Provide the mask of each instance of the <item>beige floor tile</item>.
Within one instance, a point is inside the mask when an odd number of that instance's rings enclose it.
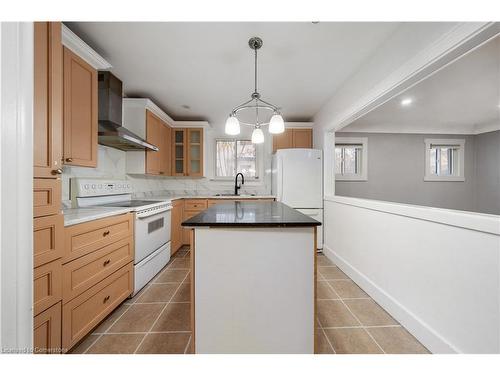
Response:
[[[318,318],[323,328],[324,327],[347,327],[358,326],[359,324],[355,318],[344,305],[341,301],[331,300],[317,300],[317,306]]]
[[[177,331],[191,331],[190,322],[190,303],[170,303],[161,315],[156,323],[152,329],[152,331],[156,332]]]
[[[189,302],[191,301],[190,297],[191,293],[190,294],[191,284],[189,283],[183,283],[177,291],[172,300],[172,302]]]
[[[327,280],[338,279],[349,279],[347,275],[338,268],[338,267],[333,266],[331,267],[318,267],[318,270],[321,275]]]
[[[324,281],[318,281],[317,284],[317,299],[339,299],[339,297],[332,289],[328,284],[328,282]]]
[[[386,353],[393,354],[429,354],[429,351],[416,339],[402,327],[382,327],[378,328],[369,328],[368,330],[373,337]]]
[[[334,349],[337,354],[372,354],[383,353],[370,336],[361,328],[342,328],[338,329],[325,329],[325,332],[329,339]]]
[[[147,332],[151,327],[166,304],[161,303],[153,304],[132,305],[118,321],[110,328],[108,332],[118,333],[121,332]]]
[[[87,352],[87,353],[92,354],[130,354],[134,353],[134,352],[144,336],[144,334],[116,334],[108,335],[110,334],[101,336]]]
[[[121,304],[123,305],[118,306],[112,313],[105,318],[102,322],[92,333],[103,333],[107,331],[112,324],[116,322],[116,320],[126,312],[131,305],[125,304]]]
[[[154,302],[169,302],[179,287],[181,283],[167,283],[163,284],[153,284],[137,299],[137,303]]]
[[[190,270],[182,269],[170,269],[168,268],[162,272],[154,281],[154,283],[171,282],[182,282],[188,274]]]
[[[131,298],[130,298],[125,301],[129,304],[132,304],[136,302],[141,296],[144,292],[145,293],[150,286],[152,284],[147,284],[147,285],[142,288],[142,289],[138,291],[138,293]]]
[[[89,335],[85,338],[76,346],[71,349],[68,353],[69,354],[82,354],[98,339],[99,339],[100,335],[96,335],[93,334]]]
[[[147,354],[183,354],[190,337],[191,333],[149,333],[146,337],[138,349],[136,353]]]
[[[194,354],[194,345],[192,336],[190,336],[189,345],[187,346],[185,354]]]
[[[320,266],[335,266],[335,264],[331,261],[324,255],[318,255],[317,258],[317,265]]]
[[[355,299],[349,300],[349,299],[344,301],[349,308],[352,312],[361,322],[365,326],[397,325],[399,323],[392,318],[389,314],[371,299]]]
[[[317,329],[316,332],[316,338],[315,336],[316,342],[316,347],[315,354],[334,354],[334,353],[325,335],[321,329]]]
[[[328,282],[334,289],[337,294],[342,298],[368,298],[369,296],[351,280],[333,280]]]
[[[168,266],[168,269],[190,269],[191,264],[190,263],[190,259],[182,258],[175,258],[173,262]]]

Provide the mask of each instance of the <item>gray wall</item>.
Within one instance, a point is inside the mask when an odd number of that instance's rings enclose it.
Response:
[[[475,138],[475,163],[476,183],[474,191],[475,206],[475,210],[479,212],[495,214],[500,214],[500,131],[478,134]]]
[[[444,208],[500,214],[499,203],[499,175],[498,166],[500,162],[498,147],[499,147],[500,131],[475,136],[470,135],[406,134],[372,133],[357,133],[337,132],[335,137],[368,137],[368,181],[337,181],[335,185],[335,194],[340,195]],[[424,181],[425,147],[424,138],[460,138],[465,139],[465,182],[458,182]],[[485,145],[477,156],[475,151],[477,142]],[[476,159],[489,161],[482,163],[482,169],[476,168]],[[496,173],[491,172],[496,168]]]

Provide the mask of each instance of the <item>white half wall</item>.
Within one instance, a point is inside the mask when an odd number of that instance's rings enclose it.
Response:
[[[500,353],[500,217],[496,216],[354,198],[333,196],[325,199],[325,238],[324,253],[430,350],[435,353]]]

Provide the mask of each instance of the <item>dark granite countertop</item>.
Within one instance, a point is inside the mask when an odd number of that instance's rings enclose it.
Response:
[[[308,227],[321,225],[321,223],[302,213],[282,203],[273,201],[267,202],[241,202],[221,203],[213,206],[193,217],[183,222],[181,226],[192,227],[196,227],[200,226],[209,227]]]

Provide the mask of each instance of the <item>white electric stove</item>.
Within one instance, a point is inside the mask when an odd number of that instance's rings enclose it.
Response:
[[[71,194],[73,206],[78,208],[93,207],[130,207],[130,212],[134,212],[135,218],[134,236],[135,240],[134,278],[134,295],[148,283],[170,260],[171,202],[132,199],[132,187],[129,181],[116,180],[71,178]]]

